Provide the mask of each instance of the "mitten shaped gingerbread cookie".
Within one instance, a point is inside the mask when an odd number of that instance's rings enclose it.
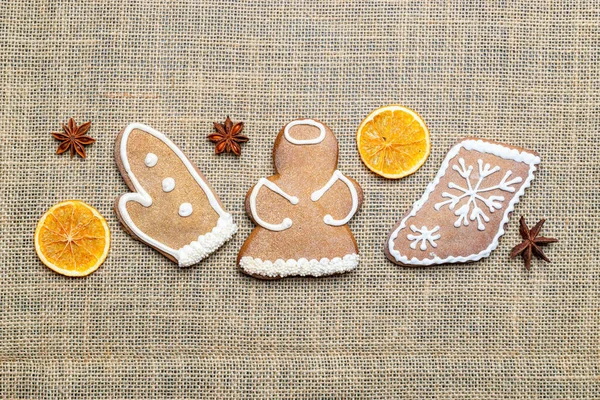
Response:
[[[133,192],[122,195],[115,201],[115,211],[124,228],[136,239],[154,248],[182,267],[190,266],[198,262],[216,250],[236,232],[237,228],[230,214],[225,211],[219,199],[205,178],[176,145],[163,134],[148,126],[133,123],[121,132],[116,140],[115,157],[119,169],[126,183]]]
[[[473,138],[462,139],[450,150],[433,182],[429,184],[422,197],[402,219],[391,232],[385,247],[386,256],[395,263],[408,266],[419,266],[476,261],[489,256],[497,246],[516,203],[530,185],[540,159],[537,153],[509,145]]]
[[[279,133],[275,141],[273,153],[275,175],[262,179],[248,192],[245,203],[246,211],[257,227],[253,230],[238,254],[238,263],[242,271],[257,278],[274,279],[292,276],[322,276],[347,272],[357,267],[359,260],[357,244],[347,224],[361,206],[363,198],[362,191],[358,183],[337,170],[338,154],[337,140],[330,129],[321,122],[310,119],[291,121]]]

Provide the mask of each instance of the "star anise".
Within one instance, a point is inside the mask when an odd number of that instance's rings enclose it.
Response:
[[[510,254],[511,259],[521,254],[524,260],[526,269],[529,270],[530,268],[532,257],[533,255],[548,262],[551,262],[543,252],[540,246],[559,241],[555,238],[551,238],[538,236],[545,221],[545,219],[540,220],[533,228],[529,229],[522,215],[519,222],[520,224],[519,232],[523,239],[523,242],[513,248]]]
[[[84,146],[94,143],[96,140],[86,135],[91,125],[91,122],[87,122],[78,127],[73,118],[70,118],[66,126],[62,124],[63,132],[52,133],[52,136],[56,139],[62,142],[59,146],[56,152],[57,154],[61,154],[70,149],[71,159],[76,153],[83,158],[86,158]]]
[[[244,122],[239,122],[234,125],[228,115],[224,124],[215,122],[214,125],[216,132],[207,136],[209,140],[215,143],[215,151],[217,155],[224,152],[232,152],[238,156],[241,156],[241,148],[240,143],[248,142],[249,138],[241,133],[244,127]]]

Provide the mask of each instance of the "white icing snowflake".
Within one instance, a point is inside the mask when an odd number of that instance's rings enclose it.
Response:
[[[508,170],[500,183],[494,186],[486,187],[481,187],[484,179],[500,170],[498,166],[491,168],[489,163],[484,165],[481,159],[478,160],[479,172],[479,178],[473,187],[470,177],[473,170],[473,166],[466,167],[464,159],[460,157],[459,161],[460,167],[456,164],[451,168],[458,172],[462,178],[466,181],[467,188],[462,187],[452,182],[447,183],[449,188],[458,190],[463,193],[459,195],[455,195],[446,192],[442,193],[442,197],[450,199],[436,204],[434,209],[438,210],[447,204],[452,211],[464,197],[467,201],[453,213],[458,217],[454,224],[455,227],[468,226],[470,221],[477,220],[479,231],[485,230],[484,220],[487,223],[490,219],[479,206],[478,200],[486,205],[491,213],[502,208],[502,202],[506,199],[502,196],[493,195],[486,198],[480,194],[495,190],[500,190],[512,193],[516,190],[512,185],[522,182],[522,177],[517,177],[509,181],[512,171]]]
[[[426,226],[424,226],[419,230],[415,225],[411,225],[410,227],[412,231],[420,234],[418,235],[408,234],[407,237],[410,240],[414,242],[410,244],[411,249],[416,249],[418,243],[421,242],[420,249],[423,251],[427,249],[427,242],[436,249],[437,245],[434,240],[438,240],[441,236],[440,234],[433,234],[440,230],[439,226],[434,227],[432,230],[428,230]]]

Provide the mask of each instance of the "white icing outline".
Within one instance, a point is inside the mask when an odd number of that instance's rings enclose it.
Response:
[[[230,239],[237,230],[237,226],[233,221],[232,216],[221,207],[214,194],[206,183],[200,176],[192,164],[179,148],[169,139],[165,135],[149,126],[139,123],[131,123],[125,129],[122,136],[120,146],[120,155],[123,167],[129,179],[134,186],[135,192],[126,193],[120,197],[118,204],[119,213],[122,220],[138,238],[160,251],[174,257],[178,262],[180,267],[189,266],[198,262],[213,252],[225,242]],[[211,206],[219,216],[218,224],[211,231],[199,236],[198,239],[179,249],[174,249],[161,242],[150,237],[136,226],[127,210],[126,204],[131,201],[138,203],[145,207],[150,207],[153,202],[151,197],[145,190],[131,170],[127,154],[127,143],[130,133],[136,128],[155,137],[164,143],[178,156],[194,179],[205,193]]]
[[[275,261],[266,261],[248,256],[242,257],[240,261],[240,266],[243,271],[251,275],[255,275],[273,278],[281,278],[291,276],[310,276],[317,277],[346,272],[353,270],[359,265],[359,255],[354,253],[348,254],[341,258],[336,256],[334,259],[323,258],[319,260],[315,259],[307,260],[305,257],[298,260],[291,259],[287,260],[279,259]]]
[[[294,222],[289,218],[285,218],[280,224],[271,224],[266,222],[259,217],[257,211],[256,199],[261,187],[264,186],[288,200],[291,204],[296,205],[299,201],[297,197],[289,195],[273,182],[265,178],[261,178],[254,187],[250,196],[250,207],[252,216],[257,224],[271,231],[282,231],[290,228]]]
[[[175,181],[173,178],[169,177],[168,177],[164,179],[163,179],[161,183],[162,188],[165,193],[168,193],[174,190],[175,186]]]
[[[352,207],[350,213],[344,218],[340,220],[333,219],[332,215],[328,214],[323,218],[324,223],[333,226],[340,226],[346,224],[354,215],[358,209],[358,195],[353,183],[338,170],[336,170],[328,182],[326,183],[324,187],[316,191],[311,194],[311,200],[314,202],[318,201],[333,185],[336,181],[340,180],[347,185],[351,193],[352,201]]]
[[[284,137],[291,143],[297,145],[309,145],[321,143],[325,139],[326,135],[326,131],[324,125],[314,120],[310,119],[294,120],[285,126],[284,131]],[[320,134],[317,138],[301,140],[291,137],[289,130],[292,127],[297,125],[308,125],[313,126],[319,128]]]
[[[500,238],[504,233],[504,226],[508,222],[510,213],[514,210],[515,205],[524,193],[525,189],[529,187],[536,171],[536,165],[540,163],[540,157],[526,151],[521,151],[498,144],[486,142],[481,140],[467,139],[452,147],[443,162],[435,178],[427,187],[421,199],[415,202],[411,211],[401,222],[399,226],[390,235],[387,246],[390,254],[400,263],[410,265],[427,265],[462,262],[476,261],[488,256],[497,248]],[[414,217],[427,201],[429,197],[445,174],[451,160],[455,158],[462,148],[469,151],[473,150],[483,153],[491,154],[506,159],[525,163],[530,166],[528,175],[523,184],[511,200],[504,212],[503,218],[500,223],[498,231],[489,246],[481,252],[467,256],[449,257],[442,259],[438,257],[421,259],[414,257],[410,259],[394,248],[394,243],[400,231],[406,227],[406,222],[410,217]]]

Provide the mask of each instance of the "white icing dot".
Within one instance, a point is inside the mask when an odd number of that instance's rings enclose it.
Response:
[[[182,203],[179,208],[179,215],[183,217],[186,217],[192,214],[193,209],[191,204],[189,203]]]
[[[164,192],[171,192],[175,187],[175,180],[169,176],[162,181],[162,188]]]
[[[146,166],[149,167],[153,167],[157,164],[158,158],[156,154],[152,153],[148,153],[144,161]]]

